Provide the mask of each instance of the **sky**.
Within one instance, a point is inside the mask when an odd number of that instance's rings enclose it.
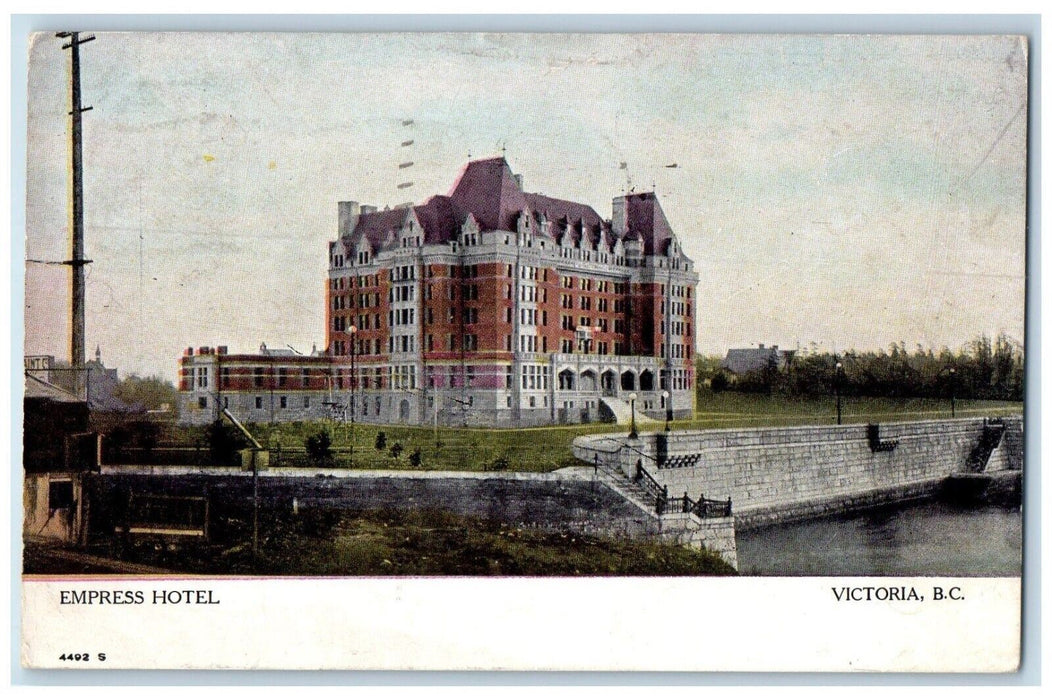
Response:
[[[612,199],[630,188],[654,191],[698,274],[697,345],[702,354],[764,344],[830,350],[887,348],[893,342],[957,350],[982,333],[1023,339],[1026,206],[1027,46],[1021,37],[950,36],[102,33],[80,49],[84,118],[84,172],[88,351],[122,372],[176,378],[178,356],[187,346],[226,345],[235,352],[290,345],[303,353],[324,342],[327,242],[336,236],[337,201],[351,200],[382,207],[448,193],[467,159],[504,155],[529,190],[589,204],[609,219]],[[31,40],[28,83],[27,259],[64,260],[68,258],[68,52],[52,34]],[[25,353],[68,357],[68,269],[30,262],[26,267]]]

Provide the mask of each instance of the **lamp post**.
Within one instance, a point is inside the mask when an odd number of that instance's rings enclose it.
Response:
[[[834,384],[836,400],[836,419],[837,425],[842,425],[842,420],[841,397],[840,386],[841,374],[843,366],[841,362],[837,360],[835,367],[835,373]]]
[[[638,435],[636,427],[635,414],[635,402],[637,398],[637,394],[633,392],[629,394],[628,398],[629,398],[631,409],[631,420],[629,438],[632,439],[637,439]]]
[[[672,407],[670,398],[670,394],[667,390],[663,390],[661,394],[665,405],[665,432],[670,432],[670,425],[672,418]]]
[[[951,414],[951,418],[955,418],[955,399],[956,369],[951,367],[949,370],[950,378],[950,396]]]
[[[351,324],[347,329],[347,334],[350,338],[351,370],[350,403],[350,415],[351,425],[349,450],[350,462],[351,467],[353,468],[353,448],[355,436],[356,396],[357,381],[356,366],[356,339],[357,327]]]

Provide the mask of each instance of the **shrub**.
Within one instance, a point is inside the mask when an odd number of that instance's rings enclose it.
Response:
[[[118,453],[130,443],[131,437],[130,431],[126,428],[118,425],[111,430],[105,437],[108,448],[114,452]]]
[[[728,388],[729,382],[727,375],[722,372],[718,372],[712,376],[710,383],[710,387],[713,392],[716,393],[722,392]]]
[[[375,445],[375,449],[379,451],[383,451],[386,447],[387,443],[386,435],[384,431],[379,431],[376,436]]]
[[[234,428],[219,420],[210,423],[206,430],[205,439],[209,449],[209,454],[212,461],[219,464],[226,464],[236,461],[238,450],[247,446],[247,442],[241,434]]]
[[[389,452],[391,456],[396,459],[400,456],[404,449],[401,443],[396,442],[391,445]]]
[[[411,465],[415,467],[421,465],[422,458],[421,449],[418,447],[412,451],[409,456],[409,461]]]
[[[307,437],[305,441],[305,448],[310,458],[315,461],[326,461],[332,459],[331,440],[328,434],[324,429]]]
[[[131,426],[134,441],[139,447],[147,453],[150,453],[157,445],[159,441],[161,431],[159,426],[155,423],[148,421],[135,421]]]
[[[494,459],[492,463],[491,462],[491,467],[493,470],[502,471],[506,470],[510,468],[510,463],[505,455],[501,455]]]

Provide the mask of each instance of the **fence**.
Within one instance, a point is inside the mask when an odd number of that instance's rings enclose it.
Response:
[[[641,465],[637,465],[636,483],[655,501],[655,512],[659,515],[670,513],[692,513],[701,519],[710,518],[730,517],[732,513],[732,503],[729,497],[725,500],[706,499],[702,493],[696,501],[690,498],[686,492],[680,497],[669,497],[667,487],[658,483]]]

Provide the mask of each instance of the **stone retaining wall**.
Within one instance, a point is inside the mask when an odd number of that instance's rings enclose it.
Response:
[[[260,471],[260,496],[262,505],[291,508],[294,497],[299,507],[324,506],[353,509],[393,508],[398,509],[434,508],[520,526],[626,538],[668,540],[715,552],[736,568],[736,552],[732,519],[699,520],[678,514],[660,515],[645,511],[594,476],[591,469],[551,473],[462,472],[326,470],[281,468]],[[243,503],[252,497],[251,473],[237,468],[124,466],[103,468],[103,473],[95,478],[93,498],[100,503],[122,490],[163,491],[170,495],[210,495],[215,503]],[[93,527],[105,529],[113,524],[96,521]]]
[[[615,458],[629,475],[640,462],[674,497],[686,492],[692,497],[732,498],[734,514],[742,526],[800,519],[854,508],[914,498],[931,493],[941,480],[962,469],[983,433],[983,418],[879,424],[879,442],[884,448],[873,450],[866,425],[820,426],[639,434],[639,439],[620,438],[615,445],[609,436],[587,436],[574,441],[575,456],[590,462],[598,451],[606,464]],[[1022,418],[1005,418],[1006,434],[999,449],[998,464],[1022,466]],[[696,454],[697,460],[689,467],[661,468],[670,457]]]

